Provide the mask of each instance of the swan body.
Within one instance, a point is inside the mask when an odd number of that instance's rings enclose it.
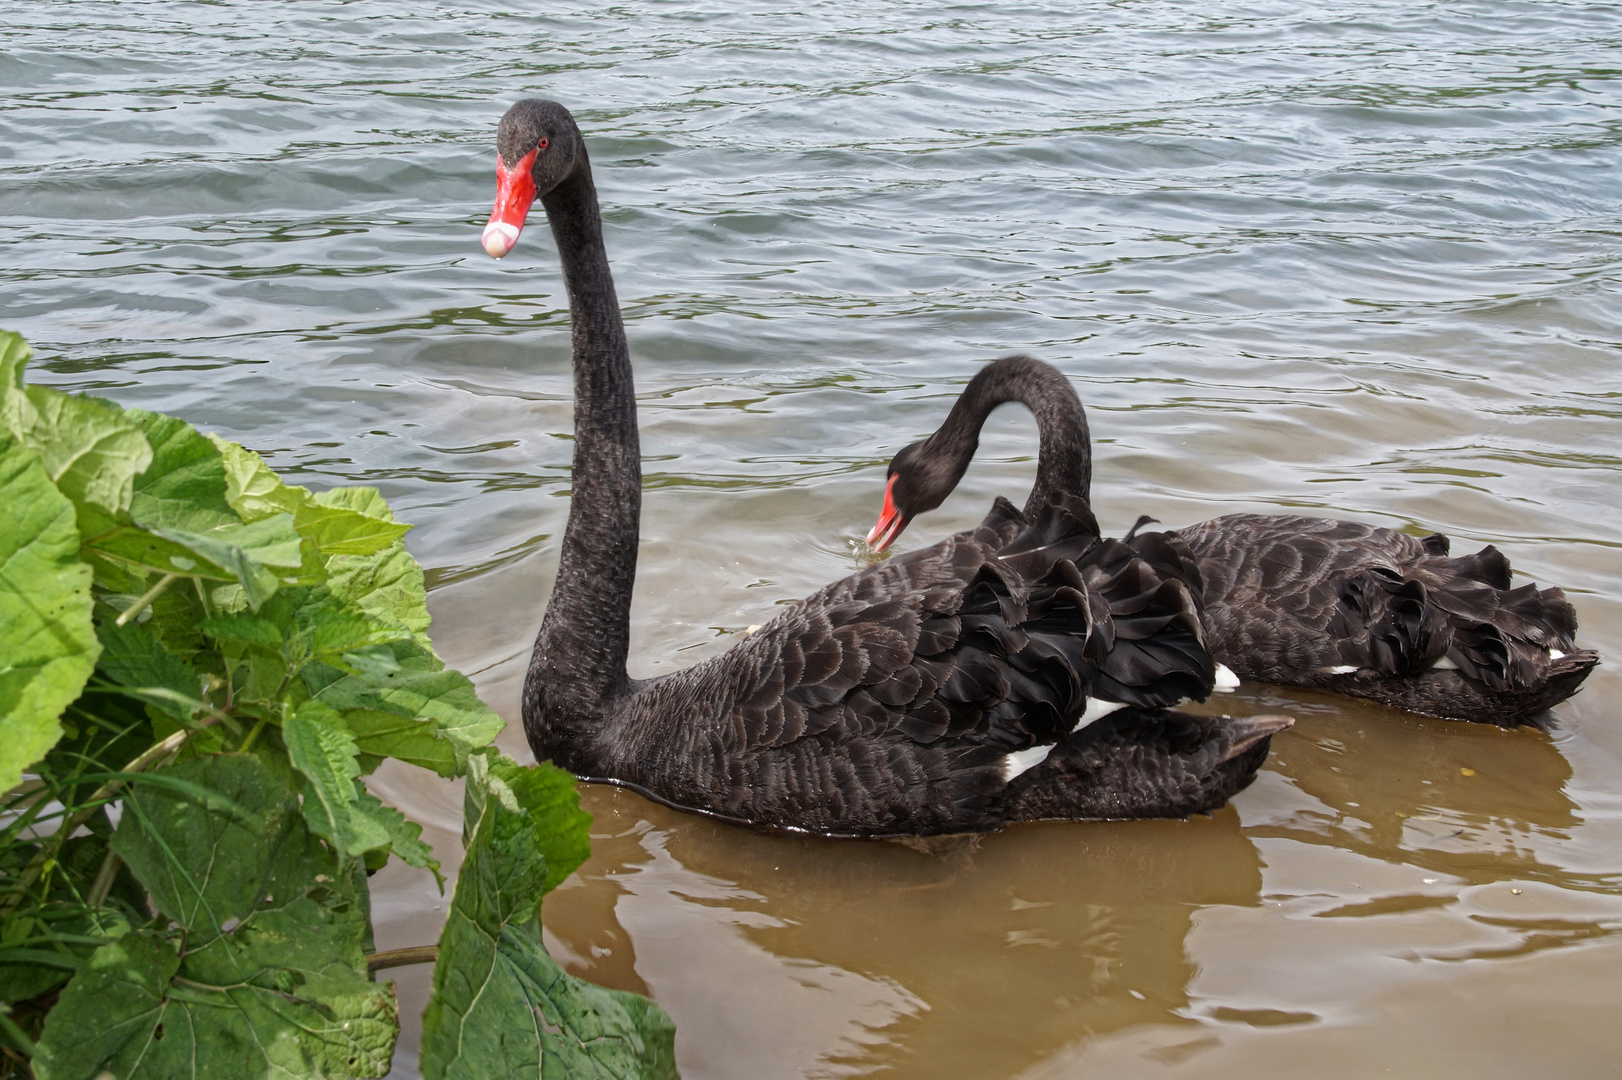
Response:
[[[1211,693],[1216,677],[1182,559],[1157,535],[1105,541],[1085,501],[1062,493],[1021,510],[1000,499],[980,527],[861,571],[786,609],[723,656],[653,680],[632,680],[625,672],[640,509],[640,464],[631,367],[606,256],[586,149],[570,113],[557,103],[531,100],[509,109],[498,130],[498,196],[483,244],[497,258],[513,249],[533,200],[542,201],[558,247],[571,304],[575,401],[574,487],[557,579],[531,658],[521,707],[533,751],[592,781],[622,784],[678,808],[757,827],[843,836],[923,835],[994,830],[1019,819],[1182,816],[1214,808],[1252,779],[1284,717],[1202,718],[1167,712],[1167,706]]]
[[[1470,556],[1450,557],[1448,538],[1437,533],[1422,539],[1392,530],[1357,523],[1296,516],[1238,514],[1164,533],[1164,541],[1186,562],[1186,578],[1198,594],[1205,643],[1215,658],[1242,678],[1322,689],[1371,699],[1393,707],[1434,716],[1512,726],[1527,722],[1575,693],[1599,657],[1575,646],[1576,614],[1559,588],[1511,587],[1509,562],[1492,546]],[[971,382],[941,429],[928,439],[906,448],[892,461],[884,511],[868,542],[886,545],[914,515],[939,505],[961,478],[975,449],[978,431],[995,402],[984,398]],[[1088,498],[1091,471],[1039,457],[1037,487]],[[1065,436],[1054,426],[1075,423],[1039,400],[1033,409],[1044,446]],[[1052,372],[1037,395],[1064,398],[1069,386],[1057,371],[1024,356],[989,365],[1037,365]]]
[[[570,748],[543,735],[540,746],[586,778],[606,777],[651,793],[662,801],[740,822],[839,835],[984,831],[1018,819],[1185,816],[1218,805],[1250,780],[1282,718],[1241,722],[1178,716],[1160,707],[1211,692],[1214,672],[1176,556],[1153,536],[1128,542],[1101,540],[1085,503],[1064,499],[1033,523],[1003,499],[979,527],[837,581],[790,608],[726,654],[656,681],[635,685],[600,736]]]
[[[1217,518],[1168,534],[1195,558],[1202,578],[1203,622],[1210,649],[1241,676],[1274,683],[1307,686],[1371,699],[1395,708],[1439,717],[1512,726],[1526,722],[1573,695],[1598,661],[1597,653],[1575,648],[1576,615],[1561,590],[1528,584],[1512,589],[1509,561],[1491,545],[1469,556],[1451,557],[1449,538],[1437,533],[1423,538],[1360,523],[1291,516],[1240,514]]]

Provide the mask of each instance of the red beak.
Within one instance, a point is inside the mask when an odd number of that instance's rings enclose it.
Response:
[[[531,170],[538,154],[538,147],[520,160],[511,170],[507,169],[498,153],[497,168],[498,188],[494,208],[483,233],[482,242],[486,251],[494,258],[501,258],[513,248],[526,220],[528,212],[536,196],[536,189]]]
[[[891,476],[887,484],[884,503],[879,520],[867,536],[866,543],[876,551],[883,551],[900,535],[910,520],[902,515],[895,505],[893,498],[893,487],[897,477]]]

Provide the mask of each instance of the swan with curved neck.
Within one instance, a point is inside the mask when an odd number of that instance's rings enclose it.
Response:
[[[586,148],[572,116],[557,103],[531,100],[509,109],[498,130],[498,196],[483,242],[493,257],[509,254],[537,197],[551,225],[570,299],[575,397],[573,492],[556,582],[533,652],[521,703],[526,735],[534,751],[591,781],[622,784],[678,808],[753,826],[851,836],[987,831],[1021,819],[1181,816],[1214,808],[1252,779],[1284,717],[1204,718],[1168,712],[1166,706],[1212,692],[1216,669],[1204,647],[1184,566],[1154,539],[1103,540],[1085,501],[1061,494],[1023,514],[1001,499],[979,528],[857,573],[794,605],[724,655],[654,680],[632,680],[626,672],[630,605],[636,567],[641,477],[631,363],[608,263]]]
[[[1438,533],[1422,539],[1379,527],[1300,516],[1237,514],[1166,533],[1165,538],[1198,572],[1203,630],[1212,655],[1244,678],[1334,691],[1429,715],[1512,726],[1527,722],[1576,692],[1599,658],[1575,647],[1576,615],[1560,589],[1511,588],[1509,563],[1493,546],[1467,557],[1449,558],[1449,540]],[[891,462],[883,510],[867,542],[882,551],[916,515],[938,507],[963,476],[975,451],[979,431],[992,409],[1005,400],[1022,400],[1035,415],[1042,447],[1032,499],[1059,491],[1084,500],[1090,498],[1091,466],[1086,419],[1067,407],[1075,393],[1059,371],[1031,358],[1016,358],[1026,395],[1012,398],[996,391],[1005,360],[987,366],[968,384],[938,432],[903,449]]]
[[[1049,365],[1025,356],[1010,356],[986,365],[966,386],[940,428],[928,438],[904,448],[893,460],[887,480],[884,508],[866,542],[878,551],[890,546],[915,515],[935,509],[960,482],[978,446],[978,435],[988,415],[999,405],[1012,402],[1024,404],[1036,417],[1039,436],[1039,468],[1024,510],[1028,516],[1065,493],[1086,500],[1091,481],[1090,433],[1082,404],[1065,377]],[[904,515],[897,507],[908,507]]]

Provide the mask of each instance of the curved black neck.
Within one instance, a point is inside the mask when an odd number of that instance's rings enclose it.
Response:
[[[536,643],[523,695],[526,727],[542,717],[557,736],[586,735],[601,717],[605,702],[625,687],[630,613],[639,535],[641,472],[634,385],[625,334],[602,237],[600,212],[583,141],[574,171],[541,199],[555,238],[570,299],[575,405],[571,508],[562,540],[557,580]]]
[[[1026,405],[1035,417],[1039,433],[1039,453],[1036,479],[1024,511],[1028,517],[1062,493],[1089,499],[1091,476],[1090,432],[1082,403],[1068,380],[1053,367],[1027,356],[1015,355],[989,363],[968,384],[953,407],[946,421],[926,442],[930,456],[939,455],[949,462],[960,479],[978,447],[978,435],[987,417],[998,405],[1012,401]]]

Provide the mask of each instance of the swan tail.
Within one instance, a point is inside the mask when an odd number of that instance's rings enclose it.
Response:
[[[1019,777],[1010,787],[1005,813],[1008,820],[1037,820],[1061,818],[1096,818],[1185,817],[1214,810],[1253,781],[1268,751],[1271,737],[1294,723],[1288,716],[1262,716],[1237,719],[1193,716],[1167,711],[1129,708],[1079,731],[1057,746],[1038,767]]]
[[[1379,567],[1351,577],[1342,593],[1340,609],[1328,625],[1330,635],[1340,640],[1344,667],[1333,671],[1323,685],[1375,698],[1393,706],[1440,716],[1509,725],[1523,723],[1575,693],[1598,659],[1596,654],[1575,650],[1576,613],[1561,590],[1529,584],[1511,589],[1509,562],[1491,545],[1470,556],[1421,558],[1405,567],[1405,574]],[[1367,626],[1366,648],[1355,639],[1358,624]],[[1345,678],[1339,672],[1355,667],[1356,674]]]
[[[1548,710],[1575,695],[1600,659],[1596,652],[1581,649],[1550,661],[1542,679],[1523,689],[1493,689],[1481,681],[1467,677],[1461,670],[1432,670],[1410,679],[1368,682],[1345,690],[1397,709],[1451,719],[1490,724],[1510,728],[1523,724],[1543,728],[1554,726]]]

